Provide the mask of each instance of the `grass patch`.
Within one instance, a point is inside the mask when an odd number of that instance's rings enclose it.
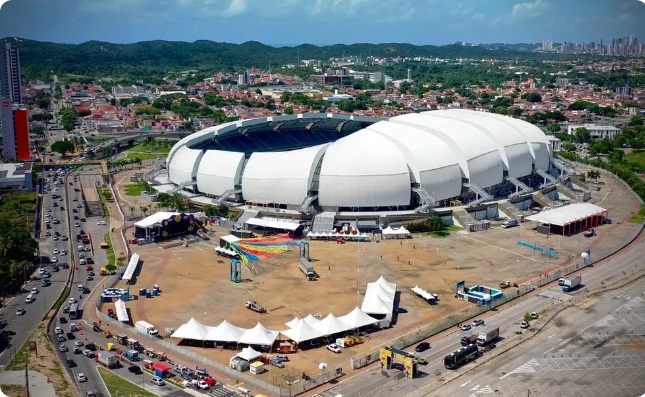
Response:
[[[156,397],[156,395],[146,390],[115,374],[104,368],[99,367],[98,371],[107,387],[108,390],[112,397]]]
[[[7,370],[24,370],[26,364],[28,364],[32,354],[29,349],[29,341],[34,340],[37,333],[45,334],[45,325],[41,323],[37,327],[32,333],[26,341],[13,359],[6,367]],[[44,346],[39,346],[40,349],[47,348]]]
[[[645,216],[642,215],[638,213],[636,213],[629,218],[628,222],[638,224],[645,222]]]
[[[449,232],[454,232],[462,229],[461,227],[453,225],[451,225],[447,227],[440,231],[427,232],[419,233],[423,236],[426,236],[436,238],[443,238],[448,237],[451,233]]]
[[[139,181],[141,182],[125,185],[124,187],[126,195],[131,196],[140,196],[142,192],[146,191],[150,191],[153,190],[145,181]]]
[[[626,153],[624,158],[628,161],[627,162],[635,164],[639,167],[636,168],[642,169],[641,170],[645,168],[645,151],[640,151],[642,152],[634,152]]]
[[[135,160],[133,159],[146,160],[154,160],[158,158],[163,158],[167,156],[167,153],[163,154],[163,153],[156,154],[158,153],[134,153],[127,151],[126,152],[126,157],[124,158]]]
[[[9,396],[20,397],[26,397],[27,395],[26,387],[22,385],[16,385],[12,384],[10,385],[1,385],[2,390],[5,394]]]
[[[108,262],[107,264],[110,265],[116,266],[116,259],[113,246],[112,245],[111,237],[109,232],[104,235],[104,242],[108,243],[108,247],[106,250],[105,249]]]
[[[71,291],[71,287],[66,287],[54,305],[53,310],[57,311],[67,300]]]

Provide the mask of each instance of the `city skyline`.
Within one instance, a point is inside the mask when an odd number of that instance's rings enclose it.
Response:
[[[393,1],[363,0],[276,0],[265,2],[241,0],[70,0],[63,3],[46,0],[10,0],[0,7],[0,37],[15,37],[63,43],[80,43],[91,40],[119,43],[130,43],[151,40],[191,41],[202,40],[236,43],[256,41],[275,46],[307,44],[324,45],[335,44],[404,42],[419,45],[443,45],[456,42],[481,43],[542,43],[545,38],[557,42],[609,42],[612,38],[627,36],[645,37],[645,4],[639,0],[572,0],[565,2],[550,0],[498,0],[491,2],[468,0],[446,2],[441,0]]]

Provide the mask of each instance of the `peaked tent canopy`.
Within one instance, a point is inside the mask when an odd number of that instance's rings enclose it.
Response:
[[[245,330],[238,341],[238,343],[253,345],[272,345],[280,332],[269,330],[260,323],[258,322],[254,328]]]
[[[304,320],[297,316],[295,318],[284,324],[290,328],[294,328],[298,326],[301,322],[304,322]]]
[[[115,303],[115,308],[117,320],[121,322],[128,322],[130,321],[127,310],[126,303],[122,299],[118,299]]]
[[[193,317],[186,323],[181,325],[171,336],[173,338],[191,339],[198,340],[204,340],[207,335],[207,327],[197,321]]]
[[[303,319],[303,321],[307,322],[308,324],[314,326],[314,327],[321,321],[319,320],[311,314],[308,315],[308,316]]]
[[[361,310],[366,313],[387,315],[392,313],[392,303],[385,302],[377,295],[368,296],[366,295],[361,306]]]
[[[339,320],[331,313],[326,317],[313,327],[323,335],[330,335],[345,331],[349,329],[346,324]]]
[[[300,320],[299,324],[295,327],[281,332],[281,334],[298,343],[317,338],[323,336],[319,331],[304,321]]]
[[[344,316],[338,317],[338,320],[344,323],[351,329],[356,329],[364,326],[373,324],[378,322],[378,320],[370,316],[364,312],[357,306],[353,311]]]
[[[245,331],[245,329],[233,325],[226,320],[225,320],[216,327],[206,327],[208,331],[205,339],[210,341],[229,342],[237,342]]]
[[[382,275],[377,279],[376,283],[382,287],[384,289],[392,294],[395,294],[396,290],[396,284],[394,283],[388,282]]]
[[[370,297],[371,295],[375,295],[385,302],[394,302],[394,294],[385,289],[380,285],[376,283],[368,283],[366,288],[365,297]]]
[[[258,358],[262,356],[262,353],[259,352],[255,350],[251,347],[250,346],[242,349],[236,356],[247,361],[251,361]]]

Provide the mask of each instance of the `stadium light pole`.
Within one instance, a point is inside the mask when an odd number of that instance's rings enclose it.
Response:
[[[206,310],[203,314],[203,320],[202,324],[206,325],[205,324],[205,317],[207,313]],[[203,343],[202,348],[205,349],[205,335],[203,338]]]

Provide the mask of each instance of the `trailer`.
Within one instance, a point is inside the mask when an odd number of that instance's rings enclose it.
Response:
[[[111,353],[104,351],[98,351],[97,354],[97,361],[102,364],[109,368],[113,368],[117,367],[119,361],[117,356]]]
[[[300,269],[309,281],[311,281],[315,280],[316,276],[315,270],[313,266],[309,260],[307,258],[301,257],[299,260]]]
[[[445,368],[450,369],[455,369],[462,365],[471,361],[477,358],[479,354],[478,346],[474,344],[470,344],[470,345],[462,347],[446,356],[445,356],[444,360],[444,364]]]
[[[158,335],[158,330],[151,324],[145,321],[141,320],[136,322],[135,323],[135,330],[143,335],[154,336]]]
[[[563,292],[567,292],[571,291],[577,287],[581,284],[581,275],[577,275],[563,280],[562,287]]]
[[[138,341],[134,339],[130,338],[129,337],[126,341],[126,346],[131,349],[137,349],[140,345]]]
[[[490,343],[499,337],[499,327],[492,327],[490,326],[480,330],[476,342],[478,346],[484,346]]]

